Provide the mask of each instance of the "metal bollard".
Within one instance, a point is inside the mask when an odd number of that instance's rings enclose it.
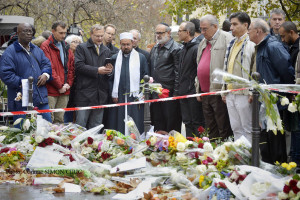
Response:
[[[28,89],[29,93],[29,96],[27,110],[33,110],[34,106],[33,105],[33,78],[31,75],[28,79],[29,85],[29,91]]]
[[[144,132],[147,133],[149,131],[151,123],[150,110],[150,103],[146,103],[145,105],[144,103]],[[145,83],[144,92],[144,98],[145,100],[149,100],[150,95],[149,84],[150,77],[147,75],[145,75],[143,79],[144,79]]]
[[[259,116],[259,93],[255,88],[253,91],[252,111],[252,156],[251,165],[254,166],[259,167],[259,151],[260,135]],[[253,79],[258,82],[260,77],[260,74],[256,72],[255,71],[252,75]]]

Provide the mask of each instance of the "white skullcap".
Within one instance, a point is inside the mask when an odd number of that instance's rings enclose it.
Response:
[[[120,34],[120,40],[124,39],[128,39],[133,40],[133,34],[129,32],[124,32]]]

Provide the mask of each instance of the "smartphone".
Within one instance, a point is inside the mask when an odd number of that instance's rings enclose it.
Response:
[[[105,67],[108,63],[112,63],[110,58],[106,58],[105,61],[104,65]]]

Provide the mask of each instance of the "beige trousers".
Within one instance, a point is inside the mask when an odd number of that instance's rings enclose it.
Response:
[[[50,109],[62,108],[66,108],[69,100],[69,95],[64,95],[60,96],[48,96],[48,102]],[[66,112],[53,112],[55,113],[51,113],[52,122],[55,123],[64,123],[64,113]]]

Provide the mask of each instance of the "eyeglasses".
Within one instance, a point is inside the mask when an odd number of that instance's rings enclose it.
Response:
[[[24,29],[26,30],[22,30],[22,33],[27,34],[33,34],[33,31],[29,29]]]
[[[180,33],[188,30],[178,30],[179,34]]]
[[[163,32],[155,32],[156,35],[161,35],[167,32],[165,31]]]

